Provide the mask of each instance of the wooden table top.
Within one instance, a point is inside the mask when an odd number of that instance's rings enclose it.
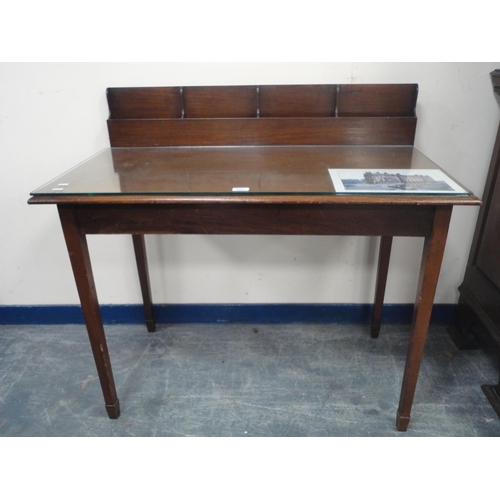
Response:
[[[399,192],[392,189],[382,193],[339,192],[335,189],[329,169],[371,170],[382,173],[406,169],[444,171],[412,146],[191,146],[187,147],[115,147],[106,149],[31,193],[30,204],[101,203],[127,204],[132,203],[195,203],[199,202],[228,203],[318,203],[472,205],[480,204],[480,200],[453,179],[449,180],[462,192],[438,193]]]

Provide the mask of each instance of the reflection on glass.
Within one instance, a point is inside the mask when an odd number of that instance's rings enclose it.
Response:
[[[216,147],[204,147],[111,148],[101,152],[33,192],[32,195],[82,195],[169,194],[197,195],[204,194],[317,194],[330,195],[336,193],[328,169],[379,169],[384,171],[394,169],[439,169],[436,165],[414,148],[405,146],[282,146]]]

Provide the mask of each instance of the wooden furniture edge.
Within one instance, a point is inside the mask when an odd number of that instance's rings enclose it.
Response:
[[[482,201],[473,195],[467,197],[450,195],[441,197],[414,196],[402,197],[396,200],[392,199],[388,202],[387,197],[381,196],[325,195],[311,196],[289,195],[255,195],[251,196],[233,195],[194,196],[184,195],[95,195],[91,196],[67,195],[56,196],[46,195],[34,195],[28,200],[28,204],[55,204],[59,205],[74,204],[88,205],[93,204],[109,204],[124,205],[141,203],[142,204],[199,204],[208,203],[241,204],[249,205],[260,204],[344,204],[378,204],[395,206],[418,205],[427,205],[440,206],[444,205],[463,206],[474,206],[481,205]]]

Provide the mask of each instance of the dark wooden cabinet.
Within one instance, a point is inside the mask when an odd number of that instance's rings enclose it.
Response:
[[[500,127],[499,127],[483,195],[483,204],[480,210],[470,253],[463,282],[459,288],[460,297],[456,315],[450,329],[450,333],[456,345],[460,348],[472,348],[480,345],[495,354],[500,367]],[[500,379],[498,385],[483,385],[482,388],[500,418]],[[500,68],[491,73],[494,92],[500,97]]]

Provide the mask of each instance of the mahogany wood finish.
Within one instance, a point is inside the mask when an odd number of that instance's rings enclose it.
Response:
[[[342,84],[338,85],[272,85],[248,86],[168,87],[125,88],[107,88],[107,96],[110,113],[109,119],[182,118],[236,118],[281,117],[344,117],[348,116],[367,117],[415,117],[418,87],[414,84],[361,84],[357,85]]]
[[[258,109],[258,99],[257,88],[250,86],[230,86],[226,87],[187,87],[182,89],[184,111],[183,118],[189,119],[192,118],[206,118],[210,119],[217,118],[250,118],[257,117]]]
[[[400,117],[404,116],[411,117],[415,117],[415,108],[417,97],[417,86],[408,84],[406,85],[397,85],[397,92],[394,92],[393,86],[389,85],[339,85],[338,110],[338,116],[343,117]]]
[[[138,119],[183,118],[183,106],[181,89],[176,87],[163,87],[161,88],[134,88],[108,89],[107,97],[110,113],[110,119]]]
[[[377,272],[377,279],[375,289],[374,305],[372,314],[371,329],[370,333],[372,338],[378,338],[380,332],[384,298],[385,294],[388,273],[393,237],[391,236],[382,236],[380,240],[379,256]]]
[[[425,239],[423,254],[411,331],[409,347],[407,354],[399,406],[397,414],[397,428],[401,431],[406,431],[410,420],[410,414],[417,382],[420,365],[422,359],[433,303],[446,242],[452,207],[438,207],[435,213],[432,231]]]
[[[76,221],[81,231],[86,234],[115,234],[124,233],[161,234],[227,234],[284,235],[288,234],[305,235],[345,235],[374,236],[384,235],[403,236],[425,236],[430,232],[435,208],[428,206],[416,206],[392,207],[384,205],[372,206],[364,205],[294,204],[260,204],[256,202],[244,204],[234,203],[230,204],[194,203],[175,204],[93,205],[79,205],[76,214]]]
[[[418,86],[410,84],[396,85],[307,85],[220,87],[188,87],[127,89],[109,88],[107,94],[110,111],[108,125],[111,147],[117,147],[228,145],[317,145],[321,144],[352,145],[413,145],[416,125],[415,110]],[[158,106],[158,115],[153,113]]]
[[[396,424],[399,430],[407,430],[453,204],[474,205],[480,202],[475,196],[337,195],[323,192],[324,177],[308,176],[309,182],[318,188],[316,193],[303,192],[278,194],[258,192],[251,195],[211,194],[151,194],[82,194],[34,195],[28,202],[34,204],[57,203],[109,418],[118,418],[119,407],[97,299],[85,234],[132,234],[148,330],[155,329],[143,234],[253,234],[362,235],[381,236],[381,242],[371,335],[377,337],[379,330],[393,236],[419,236],[425,239],[410,342],[406,363]],[[330,154],[322,146],[385,145],[412,146],[416,127],[415,109],[417,85],[291,85],[286,86],[196,87],[109,89],[107,94],[110,111],[108,125],[113,158],[126,169],[142,157],[138,164],[155,169],[165,155],[164,146],[232,146],[201,154],[199,148],[186,148],[186,155],[174,169],[209,158],[214,163],[228,161],[228,154],[236,154],[247,173],[249,163],[265,173],[265,163],[276,165],[273,158],[293,167],[287,172],[298,179],[313,157],[317,166],[319,157]],[[376,151],[342,148],[340,153],[356,168],[369,167],[371,159],[376,162]],[[405,168],[418,152],[412,148],[397,148],[386,155],[382,163],[393,162],[392,167]],[[301,152],[287,148],[254,151],[261,164],[250,154],[241,151],[241,146],[317,146]],[[199,177],[203,169],[195,170],[191,175]],[[299,168],[293,163],[300,152]],[[273,175],[283,175],[279,168]]]
[[[460,348],[473,348],[481,344],[487,349],[496,354],[500,367],[500,223],[500,128],[499,126],[483,195],[483,204],[480,210],[463,282],[459,288],[460,294],[458,310],[449,331],[456,345]],[[497,385],[483,385],[482,389],[500,418],[500,379]],[[500,69],[491,73],[494,92],[500,97]]]
[[[147,259],[144,236],[143,234],[132,234],[135,255],[138,269],[138,273],[141,287],[141,291],[143,299],[145,320],[148,332],[154,332],[156,328],[150,285],[149,274],[147,263]]]
[[[258,116],[266,118],[273,117],[332,117],[336,116],[337,100],[338,88],[334,85],[292,85],[288,86],[274,85],[267,85],[258,87],[259,103],[259,109]]]
[[[99,306],[95,286],[86,237],[79,229],[75,217],[76,207],[70,206],[58,206],[59,213],[78,292],[85,321],[103,393],[107,413],[112,420],[120,416],[120,408],[116,390]]]
[[[167,120],[163,119],[115,120],[108,121],[109,136],[112,147],[198,146],[203,145],[219,146],[294,145],[413,145],[417,119],[408,117],[387,118],[383,117],[376,117],[365,119],[357,117],[333,118],[294,118],[286,123],[284,118],[234,119],[195,119]]]
[[[425,243],[411,336],[397,419],[397,428],[403,431],[407,429],[414,394],[444,248],[452,206],[418,206],[410,205],[396,206],[314,205],[286,204],[281,206],[252,204],[244,205],[239,204],[229,205],[221,204],[215,211],[211,204],[195,204],[176,205],[137,205],[133,204],[117,205],[60,205],[61,220],[72,262],[100,378],[108,412],[113,419],[111,409],[119,403],[108,394],[116,394],[111,372],[109,357],[105,346],[97,299],[93,283],[91,265],[86,252],[85,234],[111,234],[134,233],[140,230],[145,233],[202,234],[320,234],[365,235],[388,234],[402,236],[425,236]],[[378,304],[383,303],[383,291],[380,283],[386,280],[386,265],[379,268],[379,281],[377,288]],[[381,260],[388,261],[387,238]],[[145,268],[142,258],[138,252],[138,268]]]

